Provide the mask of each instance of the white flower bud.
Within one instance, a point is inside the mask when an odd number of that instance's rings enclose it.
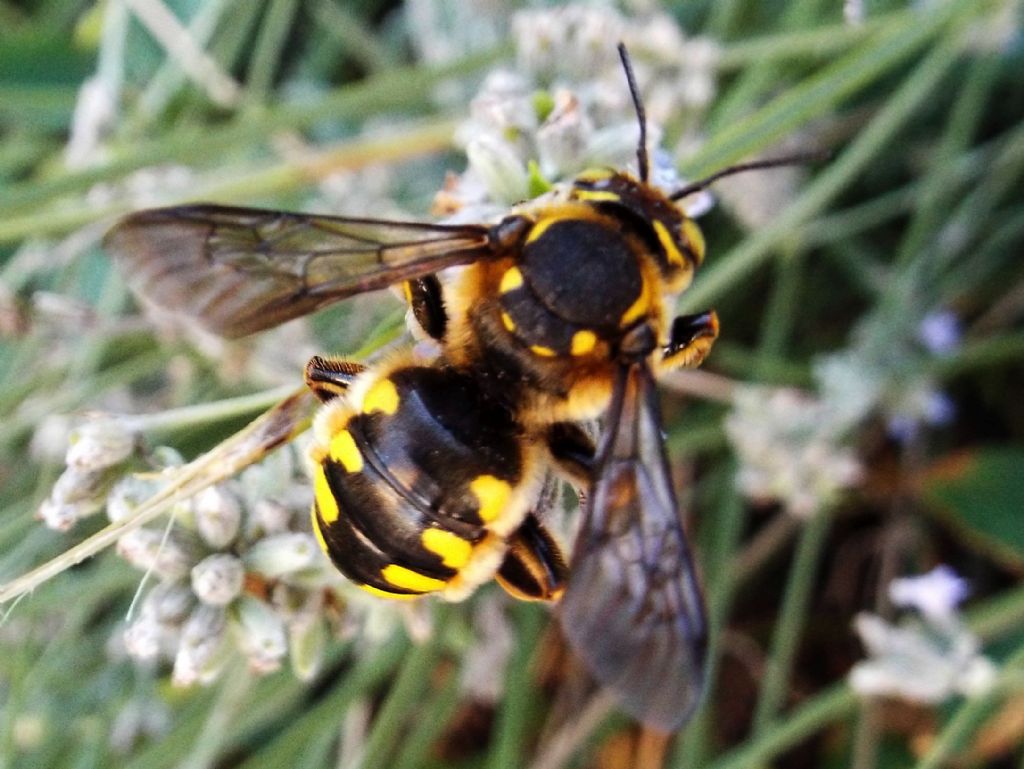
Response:
[[[136,660],[148,661],[156,659],[161,649],[164,627],[155,616],[148,612],[142,612],[124,631],[123,635],[125,651]]]
[[[158,487],[153,482],[137,476],[131,475],[123,478],[116,483],[108,495],[106,507],[108,519],[112,522],[117,522],[128,518],[133,514],[140,504],[154,494]]]
[[[319,549],[312,536],[304,533],[291,532],[270,536],[256,542],[244,556],[244,561],[247,568],[271,578],[278,577],[306,569],[318,562]]]
[[[40,506],[37,512],[37,517],[50,529],[63,532],[70,530],[82,515],[80,506],[74,503],[60,502],[48,497]]]
[[[119,464],[131,456],[135,446],[136,435],[126,427],[123,421],[111,417],[88,422],[73,430],[70,437],[70,444],[66,456],[67,465],[82,470],[99,470]]]
[[[263,499],[258,501],[253,505],[248,536],[266,536],[287,532],[295,515],[291,508],[274,499]]]
[[[185,578],[189,573],[194,560],[191,550],[171,534],[165,538],[164,532],[144,528],[140,528],[127,533],[119,539],[116,548],[118,554],[136,568],[145,571],[151,569],[162,581],[173,581]]]
[[[293,672],[299,680],[310,681],[320,670],[327,639],[326,624],[321,616],[312,612],[302,612],[288,626],[290,661]]]
[[[93,514],[102,508],[113,475],[106,470],[85,470],[69,465],[55,483],[50,495],[39,508],[37,515],[49,528],[62,531],[68,530],[80,519]]]
[[[230,647],[227,642],[227,628],[226,617],[223,609],[202,605],[194,610],[183,628],[180,645],[174,660],[172,683],[176,686],[182,687],[197,684],[209,684],[219,675],[230,654]]]
[[[529,189],[527,172],[525,164],[508,143],[488,134],[482,134],[472,138],[466,148],[466,152],[470,169],[480,176],[492,199],[509,204],[528,198]]]
[[[163,625],[179,625],[183,623],[196,603],[194,594],[185,585],[178,583],[162,583],[155,586],[146,596],[142,604],[142,612],[149,613]]]
[[[220,549],[228,546],[237,536],[241,520],[241,510],[238,500],[222,486],[211,486],[196,494],[191,500],[196,528],[203,540],[213,548]]]
[[[549,178],[570,175],[578,171],[584,165],[588,143],[593,130],[593,124],[581,108],[579,101],[573,93],[563,89],[555,94],[555,108],[538,130],[536,134],[537,149],[542,173]]]
[[[241,561],[233,555],[225,553],[218,553],[206,557],[191,569],[191,586],[197,597],[204,603],[211,606],[225,606],[240,595],[243,587],[245,571]]]
[[[287,651],[287,642],[285,625],[281,616],[268,605],[257,599],[244,595],[233,607],[233,621],[231,626],[240,649],[247,658],[252,669],[260,673],[270,672],[279,668],[281,661]]]

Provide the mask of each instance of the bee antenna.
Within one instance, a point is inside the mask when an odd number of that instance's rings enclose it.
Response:
[[[625,71],[629,89],[639,124],[640,134],[637,149],[637,157],[639,169],[640,181],[647,182],[649,173],[649,164],[647,150],[647,129],[645,112],[630,58],[624,43],[620,42],[617,47],[618,52]]]
[[[733,165],[715,173],[703,179],[685,186],[669,195],[671,200],[678,200],[706,188],[716,181],[724,177],[748,171],[796,165],[807,165],[826,160],[830,157],[830,153],[826,151],[814,151]]]

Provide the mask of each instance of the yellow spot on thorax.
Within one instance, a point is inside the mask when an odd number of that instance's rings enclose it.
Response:
[[[328,483],[323,465],[317,464],[313,470],[314,495],[321,519],[328,524],[337,521],[340,513],[337,501]]]
[[[428,550],[440,556],[444,565],[453,569],[460,569],[468,563],[472,554],[472,543],[450,532],[441,529],[429,528],[424,531],[421,537],[423,546]]]
[[[523,277],[521,271],[514,266],[505,271],[501,279],[499,286],[499,293],[506,293],[522,286],[523,282]]]
[[[596,334],[592,331],[584,329],[577,332],[573,335],[571,342],[571,354],[574,356],[581,356],[590,353],[594,348],[596,344],[597,338]]]
[[[388,414],[394,414],[399,404],[399,395],[393,382],[389,379],[383,378],[373,384],[367,392],[363,400],[362,409],[363,413],[368,414],[378,410]]]
[[[494,521],[504,510],[511,494],[511,487],[507,482],[487,474],[476,476],[469,484],[470,491],[476,496],[479,504],[478,514],[481,520],[486,523]]]
[[[395,564],[390,564],[381,570],[381,575],[386,582],[396,587],[421,593],[432,592],[442,589],[445,585],[444,581],[426,576],[405,567]]]
[[[507,331],[512,332],[515,330],[516,326],[515,322],[508,313],[503,311],[501,314],[501,319],[504,326]]]
[[[331,439],[329,453],[330,459],[342,465],[347,472],[352,473],[360,472],[363,467],[363,459],[352,435],[348,430],[341,430]]]
[[[540,345],[532,345],[529,349],[536,355],[542,357],[556,357],[556,352],[551,348]]]

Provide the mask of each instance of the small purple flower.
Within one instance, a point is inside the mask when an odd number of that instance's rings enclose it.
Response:
[[[939,565],[924,575],[894,579],[890,585],[889,594],[894,604],[902,608],[913,608],[932,621],[947,621],[954,616],[958,606],[970,592],[968,583],[956,574],[954,570],[945,565]]]
[[[955,352],[961,343],[962,331],[960,320],[953,312],[946,310],[942,310],[928,313],[918,327],[918,338],[928,351],[937,356],[948,356]]]

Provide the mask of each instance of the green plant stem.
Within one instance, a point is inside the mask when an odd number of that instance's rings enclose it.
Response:
[[[919,12],[915,10],[900,10],[871,17],[862,25],[854,26],[844,23],[823,25],[808,29],[764,35],[750,39],[726,43],[718,63],[721,70],[728,71],[801,58],[816,59],[828,59],[887,27],[904,24]]]
[[[737,571],[731,566],[738,547],[746,520],[746,505],[733,486],[735,463],[729,462],[723,472],[722,502],[714,517],[713,535],[709,547],[705,548],[703,564],[708,595],[708,613],[709,641],[705,675],[707,688],[704,702],[695,719],[678,741],[668,766],[684,769],[696,769],[706,764],[713,740],[716,706],[715,697],[717,676],[721,659],[721,634],[726,622],[737,584]]]
[[[931,168],[920,184],[921,188],[912,217],[897,252],[896,265],[908,265],[937,233],[954,198],[959,192],[951,177],[955,159],[962,155],[970,145],[978,128],[978,122],[984,113],[984,106],[1001,70],[1002,58],[995,56],[979,56],[971,62],[962,87],[953,103],[952,113],[946,124],[946,130],[932,159]]]
[[[537,688],[531,676],[530,665],[546,620],[544,613],[531,603],[513,607],[518,631],[514,651],[510,660],[505,678],[505,689],[497,715],[487,765],[488,769],[525,766],[527,754],[525,749],[538,695]]]
[[[906,123],[929,96],[956,61],[954,40],[948,39],[938,45],[922,60],[865,130],[778,218],[775,223],[758,232],[706,269],[692,287],[684,293],[678,306],[679,311],[691,313],[712,305],[716,299],[745,278],[764,261],[777,246],[792,236],[802,223],[822,210],[844,190],[856,176],[869,166],[883,148]]]
[[[763,312],[761,322],[761,331],[756,355],[757,362],[753,377],[758,380],[772,372],[774,362],[785,355],[785,349],[798,317],[801,283],[804,272],[803,252],[795,249],[785,249],[775,261],[775,277],[773,281],[772,292]]]
[[[343,168],[357,168],[370,162],[391,162],[437,151],[449,145],[455,121],[443,119],[414,126],[404,133],[383,137],[361,138],[321,150],[301,163],[286,161],[249,171],[238,171],[225,179],[223,168],[213,177],[195,184],[185,191],[161,201],[165,206],[197,199],[215,199],[227,202],[249,202],[307,185],[333,171]],[[17,241],[28,236],[66,232],[94,221],[125,214],[137,205],[129,196],[120,199],[98,206],[83,200],[72,204],[14,215],[0,223],[0,243]]]
[[[807,612],[820,559],[826,543],[831,521],[828,510],[821,509],[808,521],[798,539],[796,552],[789,574],[772,641],[771,652],[766,662],[761,688],[753,720],[754,736],[760,736],[768,729],[787,698],[792,664],[799,647],[801,633],[808,618]]]
[[[751,110],[751,105],[757,104],[765,91],[776,86],[780,78],[778,66],[769,61],[759,61],[757,66],[748,67],[743,70],[724,98],[718,102],[711,117],[711,134],[715,135],[724,126],[729,125]],[[807,17],[819,0],[790,0],[783,8],[781,15],[781,27],[785,30],[798,30],[806,27]]]
[[[318,0],[313,5],[313,13],[326,34],[339,42],[347,55],[351,56],[370,72],[386,70],[395,66],[395,60],[386,47],[378,43],[374,30],[369,27],[347,6],[334,0]]]
[[[857,695],[843,682],[829,688],[806,701],[762,733],[751,738],[741,747],[730,752],[709,765],[705,765],[705,769],[744,769],[764,766],[781,753],[813,735],[829,724],[849,718],[856,711],[859,701]]]
[[[142,167],[171,162],[199,164],[211,158],[220,158],[236,149],[260,144],[275,131],[305,129],[320,122],[362,119],[388,109],[411,109],[425,105],[434,85],[446,79],[475,72],[505,54],[504,48],[472,55],[453,63],[431,68],[419,67],[393,70],[333,92],[311,104],[282,104],[266,110],[248,111],[224,127],[190,126],[151,141],[136,142],[119,158],[88,170],[66,173],[44,180],[35,180],[0,190],[0,222],[14,214],[56,199],[60,196],[84,191],[100,182],[111,181]]]
[[[200,426],[232,420],[265,411],[293,391],[294,386],[283,386],[251,394],[208,403],[204,403],[167,410],[149,415],[125,417],[131,428],[140,431],[159,433],[193,429]]]
[[[252,690],[253,676],[240,661],[236,661],[228,670],[218,690],[217,698],[210,710],[210,716],[196,737],[189,754],[178,764],[177,769],[206,769],[216,765],[219,753],[223,747],[230,733],[229,727],[245,708],[247,704],[247,696]]]
[[[416,721],[408,733],[402,741],[401,750],[393,764],[393,769],[416,769],[422,766],[434,743],[442,734],[461,703],[460,696],[460,678],[459,671],[453,670],[444,683],[422,706],[424,717]]]
[[[166,350],[157,349],[81,379],[60,392],[52,393],[48,400],[24,405],[0,424],[0,448],[20,438],[46,415],[56,413],[68,413],[95,399],[101,393],[110,388],[124,385],[163,369],[172,354]],[[39,384],[37,379],[28,384]]]
[[[877,764],[879,741],[879,726],[878,722],[879,714],[875,701],[871,698],[864,698],[861,702],[857,714],[851,750],[850,769],[874,769]]]
[[[437,663],[441,648],[441,641],[446,631],[446,617],[453,610],[449,605],[435,604],[434,629],[427,641],[414,646],[406,656],[376,717],[364,743],[362,769],[378,769],[389,766],[406,730],[410,715],[419,709],[420,699],[428,684],[431,672]]]
[[[253,54],[248,65],[247,90],[246,97],[252,100],[264,102],[270,93],[278,66],[299,4],[298,0],[270,0],[266,10],[264,20],[256,40]]]
[[[1024,330],[988,339],[982,339],[968,342],[952,356],[931,361],[926,367],[927,373],[940,379],[947,380],[983,368],[1017,362],[1024,358]]]
[[[810,364],[787,360],[782,358],[768,357],[757,352],[726,341],[716,342],[713,360],[715,367],[726,374],[744,379],[754,379],[756,370],[759,380],[763,383],[806,387],[814,383]]]
[[[34,134],[59,131],[66,128],[73,113],[77,91],[71,87],[60,85],[43,85],[33,86],[0,84],[0,124],[21,125],[32,128]]]
[[[919,14],[885,28],[835,63],[797,85],[755,112],[724,127],[690,159],[685,170],[687,178],[701,178],[788,136],[798,127],[836,107],[849,97],[861,91],[918,52],[943,31],[957,14],[975,13],[986,3],[973,0],[954,0],[926,14]],[[934,53],[942,52],[944,61],[943,71],[955,61],[955,46],[951,46],[936,45]],[[908,96],[906,86],[900,92]],[[898,100],[895,96],[890,99],[890,104]]]
[[[990,641],[1018,631],[1024,626],[1024,584],[993,598],[967,611],[967,625],[984,640]]]
[[[298,758],[308,754],[312,737],[323,735],[323,723],[338,724],[339,714],[345,713],[359,698],[368,698],[376,687],[395,676],[395,669],[402,661],[410,659],[416,650],[409,651],[409,644],[402,632],[394,634],[380,646],[359,659],[327,694],[313,704],[302,706],[299,713],[273,741],[241,765],[238,769],[278,769],[295,766]]]
[[[136,104],[136,114],[132,116],[132,121],[139,127],[154,123],[164,112],[170,103],[188,82],[188,76],[174,57],[168,56],[151,79]],[[206,0],[197,10],[188,23],[187,29],[196,44],[205,49],[209,43],[231,4],[226,0]]]

